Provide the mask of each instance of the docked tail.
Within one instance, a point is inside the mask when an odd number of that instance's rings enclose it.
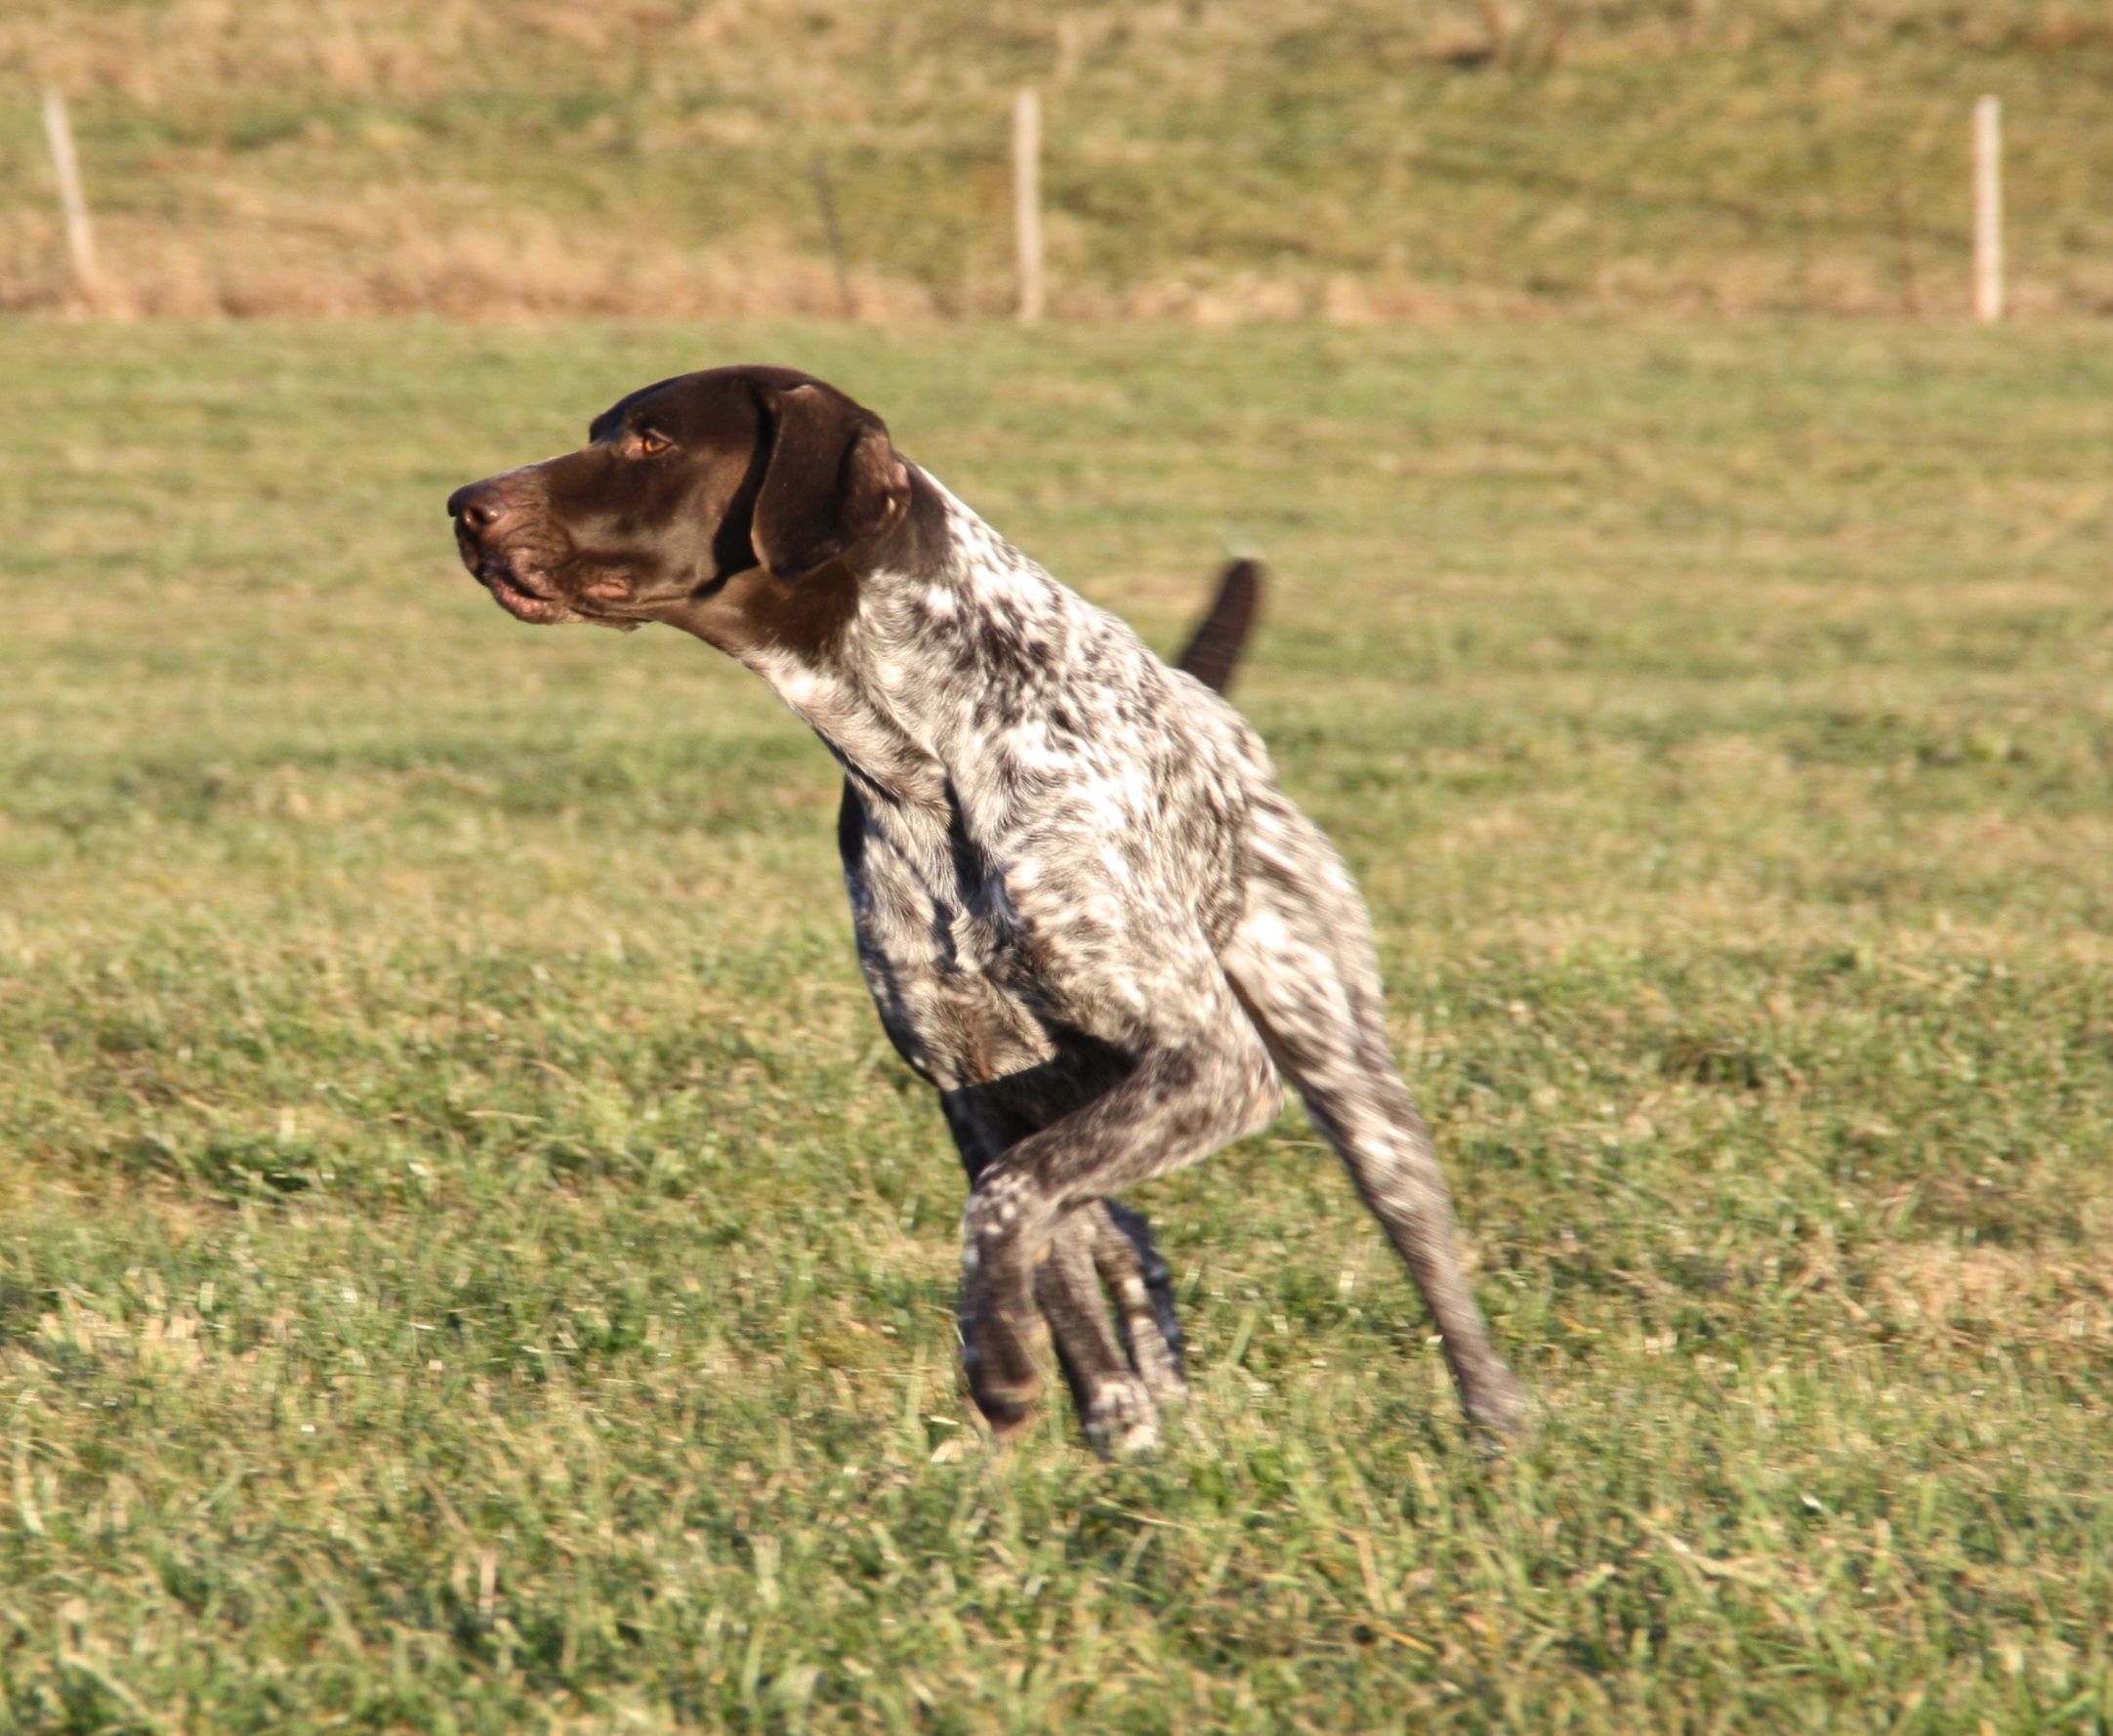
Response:
[[[1217,595],[1175,665],[1220,694],[1225,693],[1257,614],[1264,568],[1259,560],[1240,557],[1228,562],[1222,573]]]

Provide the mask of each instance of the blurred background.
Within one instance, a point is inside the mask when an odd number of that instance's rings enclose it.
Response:
[[[1006,108],[1022,83],[1043,92],[1052,311],[1060,316],[1378,319],[1574,309],[1905,314],[1960,312],[1967,303],[1968,104],[1984,91],[2006,101],[2013,310],[2029,313],[2113,310],[2113,13],[2093,0],[1242,0],[1060,5],[957,0],[17,0],[0,22],[0,309],[54,308],[70,293],[37,102],[47,88],[69,97],[113,299],[143,314],[353,313],[968,316],[1012,306]]]

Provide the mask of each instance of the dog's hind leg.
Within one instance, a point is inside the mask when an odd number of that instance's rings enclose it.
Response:
[[[1315,1122],[1340,1154],[1432,1311],[1463,1405],[1470,1420],[1508,1434],[1528,1426],[1530,1402],[1496,1349],[1463,1270],[1451,1197],[1428,1132],[1397,1073],[1384,1025],[1379,979],[1365,909],[1342,864],[1315,827],[1279,796],[1255,807],[1248,907],[1222,959],[1228,977],[1281,1069],[1294,1081]]]

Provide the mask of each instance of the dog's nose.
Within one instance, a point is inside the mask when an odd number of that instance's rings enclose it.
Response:
[[[447,500],[448,515],[473,530],[480,531],[487,529],[504,515],[508,504],[501,490],[491,481],[480,481],[457,489]]]

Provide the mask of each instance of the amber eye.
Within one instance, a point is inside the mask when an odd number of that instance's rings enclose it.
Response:
[[[673,443],[660,434],[642,430],[638,435],[639,452],[645,456],[656,456],[670,449]]]

